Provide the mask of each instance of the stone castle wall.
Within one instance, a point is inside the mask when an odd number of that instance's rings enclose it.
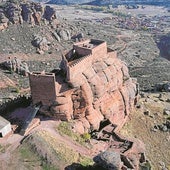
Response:
[[[73,48],[78,54],[82,56],[86,56],[92,54],[92,49],[89,49],[81,47],[81,48],[75,45],[74,44]]]
[[[107,52],[107,46],[106,42],[103,42],[103,43],[99,45],[93,49],[92,48],[92,53],[94,60],[100,60],[104,57],[106,56]]]
[[[79,59],[75,64],[68,67],[68,71],[69,75],[68,80],[72,82],[73,83],[78,76],[80,74],[84,71],[91,65],[93,60],[93,56],[91,55],[87,55],[89,56],[86,56],[82,58]],[[82,83],[80,82],[79,82],[80,84],[79,85]]]
[[[32,73],[29,76],[31,90],[31,94],[33,102],[33,104],[35,104],[41,101],[43,105],[49,105],[53,103],[56,99],[56,93],[55,78],[55,74],[51,73],[52,74]]]
[[[73,82],[75,78],[76,78],[78,74],[83,73],[91,64],[97,60],[102,60],[102,58],[106,56],[107,52],[107,46],[106,42],[104,42],[100,44],[99,45],[92,49],[88,49],[81,47],[77,46],[77,44],[73,46],[73,48],[78,54],[85,55],[85,56],[80,58],[75,61],[74,61],[73,65],[71,62],[70,64],[65,61],[65,65],[68,65],[66,66],[67,72],[67,77],[68,81],[72,80],[72,82]]]

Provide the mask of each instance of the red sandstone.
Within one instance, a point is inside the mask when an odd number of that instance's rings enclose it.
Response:
[[[32,99],[34,104],[42,102],[43,106],[41,110],[58,119],[68,121],[72,119],[78,121],[74,128],[80,133],[84,133],[91,129],[99,129],[100,122],[107,119],[119,129],[123,126],[130,112],[133,108],[136,100],[138,91],[137,86],[137,82],[129,76],[128,69],[125,63],[120,60],[117,56],[117,53],[107,48],[106,42],[98,40],[85,40],[87,41],[80,42],[73,45],[73,49],[64,55],[63,55],[59,70],[55,73],[33,73],[29,74]]]

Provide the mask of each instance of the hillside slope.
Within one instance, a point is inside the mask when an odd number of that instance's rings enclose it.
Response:
[[[56,4],[63,5],[76,4],[80,4],[92,2],[92,0],[51,0],[47,3],[52,4]]]
[[[107,5],[111,4],[118,5],[129,4],[127,5],[131,4],[135,4],[152,5],[158,5],[163,6],[167,5],[166,6],[170,4],[170,1],[168,0],[144,0],[146,1],[140,0],[93,0],[95,1],[89,0],[51,0],[47,3],[52,4],[58,4],[62,5],[75,4],[82,4],[86,3],[90,5]],[[39,0],[40,3],[41,0]]]

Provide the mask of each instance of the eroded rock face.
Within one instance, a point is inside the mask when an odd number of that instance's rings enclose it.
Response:
[[[117,133],[124,124],[135,105],[138,95],[138,85],[135,79],[133,79],[129,76],[128,69],[125,63],[120,60],[117,56],[117,53],[107,48],[106,42],[99,40],[93,40],[93,39],[80,42],[73,45],[73,49],[64,55],[62,56],[62,60],[60,65],[60,69],[53,73],[32,73],[29,75],[32,98],[34,104],[41,102],[43,106],[40,111],[58,119],[68,121],[74,119],[73,130],[81,134],[89,132],[94,132],[93,138],[104,141],[109,145],[105,147],[106,150],[95,158],[95,162],[108,169],[125,169],[129,168],[139,170],[139,162],[145,162],[144,153],[144,146],[142,142],[135,140],[124,138],[117,134]],[[101,124],[105,122],[110,124],[102,129]]]
[[[1,8],[0,9],[0,30],[2,30],[6,28],[9,23],[10,22],[14,24],[23,23],[23,21],[27,22],[33,25],[38,24],[40,24],[41,20],[44,19],[48,21],[52,21],[52,20],[56,19],[55,10],[55,9],[49,6],[44,7],[39,3],[31,2],[21,3],[17,4],[8,2],[7,5]]]
[[[37,46],[37,51],[39,54],[43,54],[45,50],[46,52],[49,48],[49,46],[47,46],[51,43],[47,41],[46,37],[43,37],[39,35],[34,35],[32,43],[36,48]]]
[[[77,124],[75,122],[75,130],[82,133],[92,130],[99,130],[100,122],[107,119],[119,129],[123,126],[130,112],[133,108],[138,95],[137,82],[129,76],[128,69],[125,63],[118,58],[116,52],[107,49],[106,42],[95,40],[88,40],[86,41],[80,42],[74,45],[72,50],[65,55],[64,54],[60,66],[60,70],[53,74],[46,74],[42,73],[34,74],[30,74],[30,79],[31,91],[34,104],[41,102],[46,110],[50,110],[49,115],[61,120],[75,120]],[[49,86],[48,90],[46,86]]]
[[[0,9],[0,30],[3,30],[7,28],[8,26],[8,18],[5,16],[4,11],[3,9]]]
[[[19,59],[15,57],[16,58],[10,58],[2,64],[10,71],[13,71],[21,75],[26,76],[28,75],[29,69],[27,63],[23,62]]]
[[[89,127],[93,129],[99,129],[100,122],[105,119],[109,119],[111,123],[121,127],[129,113],[133,108],[136,96],[137,89],[136,88],[136,82],[129,76],[127,67],[123,62],[113,55],[111,55],[104,58],[100,60],[102,61],[97,61],[90,65],[82,72],[77,75],[69,82],[73,87],[72,93],[65,91],[61,96],[57,96],[56,101],[56,106],[52,106],[51,109],[52,113],[57,117],[63,119],[61,111],[64,111],[65,116],[64,120],[77,119],[79,122],[79,126],[77,130],[82,126],[86,132]],[[61,85],[64,86],[64,83]]]
[[[90,47],[86,47],[86,46],[71,50],[70,52],[66,54],[66,58],[62,60],[60,66],[61,70],[55,75],[56,82],[55,86],[56,92],[56,98],[54,102],[48,103],[51,99],[46,96],[46,101],[43,105],[49,105],[50,115],[62,120],[68,120],[75,119],[79,126],[75,123],[75,130],[81,133],[86,132],[90,130],[95,130],[99,129],[100,122],[104,120],[109,120],[113,124],[119,129],[123,126],[130,112],[133,108],[136,100],[138,91],[137,86],[137,82],[129,76],[128,69],[125,63],[120,60],[117,56],[116,52],[112,51],[108,52],[106,44],[104,43],[98,46],[89,43]],[[39,97],[34,101],[35,103],[39,101],[43,102],[43,99],[41,100],[42,95],[39,94],[40,92],[36,94]],[[84,54],[90,49],[92,50],[89,55]],[[85,51],[84,48],[88,48]],[[83,58],[82,55],[86,55]]]

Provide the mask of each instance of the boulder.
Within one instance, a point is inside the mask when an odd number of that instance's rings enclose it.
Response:
[[[54,19],[56,19],[56,16],[55,9],[49,6],[46,6],[44,10],[44,12],[43,16],[46,20],[51,21]]]
[[[122,167],[122,162],[120,157],[120,153],[119,153],[112,151],[107,151],[100,153],[100,154],[93,158],[94,162],[99,165],[108,170],[120,170]]]
[[[100,126],[100,122],[105,119],[107,119],[113,124],[117,125],[118,130],[123,125],[130,112],[134,107],[134,101],[136,100],[137,92],[137,83],[131,79],[128,73],[127,67],[124,62],[121,62],[119,58],[109,55],[105,58],[101,58],[100,57],[101,61],[95,61],[91,64],[88,62],[83,62],[83,65],[81,65],[72,73],[76,74],[69,80],[68,84],[72,86],[72,93],[62,94],[66,97],[65,102],[70,101],[68,104],[73,105],[73,113],[70,112],[75,120],[79,121],[81,119],[85,119],[90,125],[90,130],[98,130]],[[63,84],[61,83],[62,88],[64,89],[66,84],[63,79]],[[55,106],[56,108],[66,104],[60,102],[60,106]],[[58,112],[53,112],[53,114],[57,116]],[[61,67],[64,66],[63,60],[61,63]],[[70,97],[71,94],[71,101],[66,99]],[[81,69],[85,66],[87,67],[82,71]],[[106,64],[109,60],[111,64]],[[79,60],[78,63],[82,63]],[[66,118],[62,119],[66,121]]]
[[[164,109],[163,114],[169,116],[170,116],[170,109]]]
[[[40,54],[42,54],[43,51],[47,51],[49,47],[48,46],[49,42],[47,41],[46,37],[43,37],[39,35],[35,35],[34,34],[32,43],[36,48],[37,46],[37,52]]]
[[[21,4],[22,11],[21,13],[23,20],[33,25],[34,24],[40,24],[41,19],[44,11],[43,7],[38,3],[31,2],[29,3],[28,1],[27,3]]]
[[[54,34],[52,34],[59,43],[61,40],[59,35],[55,32],[52,33]]]
[[[41,23],[41,20],[45,20],[52,21],[56,19],[55,10],[55,9],[49,6],[43,7],[40,3],[32,2],[26,1],[28,2],[11,3],[13,2],[6,2],[7,4],[3,6],[0,10],[0,30],[2,30],[6,27],[3,27],[5,23],[6,26],[9,21],[14,24],[22,24],[23,22],[24,21],[32,25],[39,24]]]
[[[62,29],[57,32],[57,33],[62,40],[70,40],[71,38],[70,31],[66,29],[67,30],[64,29]]]
[[[7,23],[0,23],[0,31],[5,29],[9,26],[8,25]]]
[[[5,61],[3,64],[9,71],[13,71],[21,75],[26,76],[27,76],[28,72],[29,74],[29,69],[27,63],[23,62],[19,59],[15,57],[16,58],[11,59],[10,57],[9,60]]]

